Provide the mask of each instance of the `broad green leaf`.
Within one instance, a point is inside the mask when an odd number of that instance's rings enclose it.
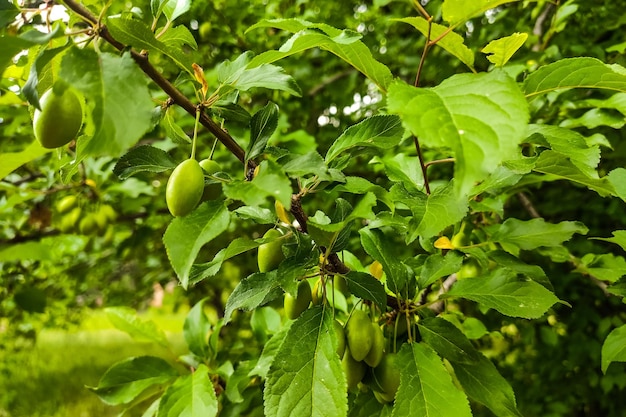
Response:
[[[371,193],[375,195],[377,200],[382,202],[387,205],[391,209],[393,209],[394,205],[389,195],[389,192],[384,188],[378,185],[376,185],[364,178],[355,176],[347,176],[343,184],[340,184],[333,188],[333,192],[344,192],[356,194],[362,194]]]
[[[492,41],[480,51],[487,54],[487,59],[498,67],[504,66],[518,49],[524,44],[528,37],[528,33],[517,33]]]
[[[142,320],[138,315],[136,311],[128,307],[109,307],[104,310],[109,320],[117,329],[125,332],[134,339],[140,341],[148,341],[160,344],[161,346],[168,347],[168,341],[163,331],[157,327],[153,321],[149,320]]]
[[[276,354],[284,342],[293,322],[294,321],[287,321],[281,328],[279,332],[275,333],[264,346],[260,357],[254,368],[249,372],[248,376],[259,376],[264,379],[266,379],[271,365],[274,360]]]
[[[431,23],[430,29],[428,21],[421,17],[408,17],[397,20],[411,25],[421,32],[424,36],[428,36],[430,30],[430,42],[438,38],[448,31],[436,44],[451,54],[474,71],[474,52],[464,44],[464,38],[460,35],[452,31],[447,27],[436,23]]]
[[[256,66],[277,61],[291,55],[316,47],[330,52],[347,62],[375,83],[381,90],[386,91],[389,84],[393,78],[390,70],[374,58],[369,48],[359,40],[360,35],[347,31],[341,31],[324,24],[317,24],[298,19],[277,19],[273,20],[263,20],[250,27],[248,31],[259,28],[272,27],[295,33],[278,51],[268,51],[259,55],[251,62],[251,66]],[[318,29],[325,33],[316,30],[311,29]]]
[[[498,167],[482,182],[473,188],[469,196],[476,196],[485,192],[492,194],[496,194],[501,190],[517,184],[524,175],[530,172],[534,166],[536,158],[526,158],[516,161],[504,161],[502,165]]]
[[[234,210],[234,213],[239,217],[243,219],[248,219],[253,221],[259,224],[276,224],[278,220],[276,214],[272,210],[265,208],[257,206],[243,206]]]
[[[276,104],[269,102],[266,106],[254,114],[250,121],[250,140],[245,157],[246,160],[254,159],[263,153],[269,139],[276,130],[278,123],[278,107]]]
[[[618,281],[622,276],[626,275],[626,261],[623,257],[614,255],[610,253],[602,254],[596,254],[588,253],[583,256],[581,260],[581,264],[577,266],[577,270],[582,273],[591,275],[603,281],[614,282]]]
[[[442,357],[452,362],[465,363],[473,363],[478,361],[481,355],[462,332],[453,324],[446,320],[438,317],[432,317],[418,321],[418,328],[422,340],[438,353]]]
[[[611,362],[626,362],[626,325],[623,325],[611,331],[605,340],[602,349],[602,357],[601,364],[602,370],[605,374]]]
[[[98,156],[103,155],[117,156],[134,145],[152,125],[152,113],[154,106],[147,86],[148,80],[128,53],[123,53],[121,56],[107,53],[98,54],[91,49],[71,48],[63,57],[59,74],[64,81],[81,91],[90,101],[90,119],[94,130],[93,137],[79,140],[79,158],[88,155]],[[124,100],[130,96],[133,100]]]
[[[265,414],[269,417],[293,416],[332,417],[347,415],[346,381],[341,366],[340,359],[336,352],[337,341],[333,326],[332,312],[327,308],[320,306],[306,310],[292,325],[286,337],[287,343],[283,343],[279,349],[270,368],[264,391]]]
[[[417,161],[417,155],[409,155],[402,153],[395,153],[397,154],[385,155],[380,159],[384,166],[385,172],[391,181],[409,184],[416,189],[424,189],[424,182],[423,175],[420,164]]]
[[[53,260],[53,255],[50,246],[47,245],[40,242],[26,242],[24,243],[16,244],[0,249],[0,262],[12,262],[26,260],[38,261]]]
[[[414,416],[433,417],[471,417],[472,413],[466,396],[453,382],[440,357],[428,346],[422,343],[403,344],[398,356],[398,360],[402,365],[400,384],[396,397],[392,415],[394,417]]]
[[[44,77],[46,72],[45,69],[56,56],[66,50],[71,45],[68,43],[64,46],[51,49],[42,48],[31,66],[28,79],[22,89],[23,95],[27,98],[28,102],[38,109],[41,110],[39,99],[38,87],[40,78]]]
[[[3,28],[14,21],[15,17],[21,12],[12,4],[12,2],[8,0],[2,0],[0,3],[0,28]]]
[[[191,5],[191,0],[167,0],[162,2],[161,6],[159,8],[167,18],[170,21],[176,20],[175,19],[188,11]]]
[[[626,230],[617,230],[612,233],[613,237],[609,238],[590,238],[592,239],[601,240],[617,244],[618,245],[625,251],[626,251]]]
[[[445,21],[449,22],[451,26],[455,26],[498,6],[516,1],[517,0],[447,0],[443,2],[442,11],[442,16]]]
[[[252,181],[233,181],[222,185],[226,196],[233,199],[242,201],[247,205],[254,206],[263,204],[268,197],[279,201],[286,207],[290,207],[291,203],[292,186],[290,180],[284,173],[281,166],[272,160],[263,160],[259,166],[259,171]]]
[[[419,288],[423,289],[434,282],[441,278],[446,277],[456,272],[460,269],[464,257],[459,253],[455,251],[450,251],[445,256],[441,254],[434,254],[429,256],[422,267],[418,281]]]
[[[324,160],[318,152],[313,151],[303,155],[296,155],[291,159],[282,164],[284,171],[292,178],[301,178],[313,174],[321,181],[329,181],[333,179]]]
[[[36,139],[33,142],[21,151],[17,152],[0,153],[0,179],[4,178],[12,172],[23,165],[53,150],[44,148]]]
[[[552,291],[552,285],[542,268],[536,265],[530,265],[525,263],[517,257],[501,250],[488,252],[489,259],[495,262],[502,267],[509,269],[518,274],[521,274],[537,282]]]
[[[387,283],[391,291],[397,294],[401,294],[401,290],[409,283],[409,272],[405,264],[398,258],[397,253],[394,248],[396,244],[378,229],[368,229],[364,228],[358,231],[361,237],[361,243],[365,251],[376,260],[380,262],[387,277]]]
[[[122,180],[140,172],[162,172],[176,167],[176,163],[169,154],[162,150],[149,145],[143,145],[132,149],[118,160],[112,172]]]
[[[191,65],[192,61],[191,57],[185,54],[181,48],[175,47],[170,47],[158,40],[150,29],[144,22],[137,19],[127,18],[119,16],[107,18],[107,28],[116,40],[128,46],[131,46],[139,50],[157,51],[169,57],[182,69],[193,75],[193,72]]]
[[[392,404],[381,404],[373,394],[373,390],[369,390],[366,392],[359,391],[356,397],[351,402],[349,398],[349,410],[348,417],[391,417],[392,413]]]
[[[50,40],[64,35],[64,31],[62,26],[58,24],[54,24],[50,33],[44,33],[34,29],[23,33],[18,36],[0,36],[0,45],[3,45],[0,49],[0,74],[3,74],[6,69],[10,64],[14,56],[15,56],[24,50],[26,50],[35,45],[40,45],[47,44]]]
[[[176,48],[181,49],[185,46],[189,46],[193,49],[197,49],[197,43],[193,35],[187,27],[183,25],[180,25],[175,27],[169,28],[159,39],[168,49],[172,49]]]
[[[351,149],[365,147],[384,149],[389,149],[398,144],[402,137],[404,131],[401,121],[397,116],[385,115],[378,115],[366,119],[363,121],[346,129],[339,138],[336,139],[329,149],[326,155],[326,163],[330,162],[343,152]],[[350,156],[355,156],[358,152],[352,151]]]
[[[372,301],[376,303],[383,312],[386,307],[386,293],[383,284],[373,276],[367,273],[354,271],[350,271],[345,277],[350,293],[360,298]]]
[[[509,218],[503,223],[499,227],[492,237],[493,242],[514,245],[524,250],[531,250],[541,247],[545,247],[560,246],[562,243],[571,239],[574,233],[585,234],[589,231],[586,226],[579,222],[564,221],[557,224],[551,224],[540,218],[524,221],[513,218]]]
[[[280,287],[280,281],[276,270],[266,273],[254,273],[245,279],[240,281],[227,300],[224,316],[224,324],[227,324],[230,320],[234,311],[238,309],[248,311],[261,306],[281,296],[283,291]]]
[[[623,114],[612,112],[598,108],[594,108],[586,112],[581,116],[577,118],[567,118],[560,123],[560,126],[568,128],[574,128],[585,127],[588,129],[593,129],[600,126],[607,126],[616,129],[621,129],[626,123]]]
[[[258,247],[262,242],[262,240],[250,240],[246,238],[237,238],[229,243],[227,247],[219,251],[210,262],[199,264],[194,264],[190,272],[189,279],[190,285],[193,285],[209,277],[216,275],[225,261],[243,253]]]
[[[190,351],[201,359],[205,360],[209,358],[208,334],[211,329],[211,325],[204,312],[204,304],[207,299],[206,297],[195,304],[193,308],[189,312],[186,317],[183,328],[183,335]]]
[[[163,238],[169,260],[177,275],[182,286],[186,289],[189,283],[189,277],[192,266],[202,246],[220,235],[228,227],[230,220],[229,212],[222,201],[210,201],[202,204],[187,216],[174,218],[168,227]]]
[[[481,276],[474,278],[468,278],[457,281],[448,292],[440,296],[440,298],[460,297],[472,300],[486,307],[494,309],[507,316],[532,319],[541,317],[550,307],[560,300],[553,293],[541,285],[533,281],[519,280],[513,271],[499,269],[486,276]]]
[[[457,378],[467,395],[473,400],[486,406],[497,416],[507,417],[510,416],[523,417],[517,408],[514,392],[510,385],[501,375],[491,361],[481,355],[479,361],[475,363],[452,363]]]
[[[185,132],[175,121],[174,116],[175,112],[174,107],[169,107],[166,111],[164,116],[160,122],[160,126],[164,128],[167,136],[169,138],[175,143],[182,144],[190,144],[191,140]]]
[[[202,363],[192,374],[180,377],[167,389],[160,401],[157,417],[209,417],[216,416],[218,412],[218,403],[212,381],[209,376],[209,369]]]
[[[622,168],[617,168],[613,170],[605,177],[609,183],[615,191],[615,195],[620,198],[624,201],[626,201],[626,169]]]
[[[540,68],[527,77],[523,85],[523,90],[527,98],[531,99],[535,96],[557,90],[573,88],[606,89],[615,91],[626,92],[626,73],[623,68],[616,64],[608,65],[595,58],[584,57],[566,58]]]
[[[108,369],[101,378],[97,387],[88,387],[94,392],[106,403],[110,405],[117,405],[129,403],[137,398],[149,388],[155,388],[155,391],[173,381],[178,375],[177,371],[167,362],[161,358],[149,356],[143,356],[139,357],[129,358],[115,364]]]
[[[416,88],[400,81],[394,82],[390,87],[387,99],[389,113],[400,115],[405,126],[418,138],[422,146],[450,148],[454,152],[455,160],[454,169],[457,189],[461,195],[467,194],[475,183],[484,179],[504,161],[516,158],[518,153],[518,145],[523,139],[529,117],[527,102],[514,80],[501,70],[496,70],[489,73],[453,75],[434,88]]]

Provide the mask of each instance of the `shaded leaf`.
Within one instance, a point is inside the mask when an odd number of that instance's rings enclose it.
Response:
[[[583,224],[579,222],[566,221],[555,224],[547,223],[543,218],[537,218],[526,221],[510,218],[502,223],[492,237],[492,241],[504,244],[512,244],[524,250],[531,250],[540,247],[547,247],[558,246],[572,238],[574,233],[585,234],[588,232],[588,228]]]
[[[429,256],[422,267],[418,281],[419,288],[423,289],[437,280],[450,275],[456,272],[460,269],[463,259],[462,255],[455,251],[450,251],[445,256],[441,254],[434,254]]]
[[[623,325],[611,331],[605,340],[602,349],[602,370],[605,374],[611,362],[626,362],[626,325]]]
[[[368,229],[364,228],[359,231],[361,238],[361,243],[365,251],[376,260],[380,262],[387,277],[387,283],[393,293],[401,294],[401,290],[409,283],[409,272],[407,268],[398,257],[394,247],[395,243],[388,238],[383,232],[377,229]]]
[[[207,299],[205,298],[195,304],[193,308],[189,312],[186,317],[183,328],[183,335],[190,351],[201,359],[205,360],[209,358],[208,334],[211,329],[211,325],[204,311],[204,304]]]
[[[590,238],[592,239],[601,240],[617,244],[618,245],[625,251],[626,251],[626,230],[617,230],[612,233],[613,237],[609,238]]]
[[[180,377],[166,391],[160,401],[157,417],[177,417],[181,416],[190,417],[209,417],[216,416],[218,411],[218,404],[212,381],[209,376],[209,369],[202,363],[192,374]]]
[[[112,172],[123,180],[139,172],[162,172],[176,167],[176,163],[169,154],[162,150],[148,145],[143,145],[132,149],[118,160]]]
[[[248,311],[261,306],[281,296],[283,292],[280,286],[280,282],[278,278],[277,270],[266,273],[254,273],[245,279],[240,281],[227,300],[224,316],[224,324],[227,324],[230,320],[234,311],[238,309]]]
[[[439,355],[452,362],[465,363],[473,363],[478,361],[481,355],[462,332],[453,324],[443,318],[435,317],[420,320],[418,323],[418,328],[423,341],[436,351]]]
[[[165,347],[169,346],[167,339],[163,331],[157,327],[153,321],[149,320],[143,320],[138,316],[136,311],[128,307],[109,307],[104,310],[109,321],[118,329],[125,332],[134,339],[140,341],[148,341],[157,343]]]
[[[262,154],[266,146],[269,139],[276,129],[278,124],[278,107],[276,104],[269,102],[266,106],[254,114],[250,121],[250,140],[245,158],[247,160],[253,159]]]
[[[371,275],[363,272],[350,271],[345,277],[350,293],[360,298],[375,302],[382,312],[386,310],[386,295],[384,287],[381,282]]]

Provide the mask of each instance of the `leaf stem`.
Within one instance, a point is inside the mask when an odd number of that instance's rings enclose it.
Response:
[[[196,109],[196,115],[194,128],[194,132],[192,142],[192,149],[190,158],[195,159],[196,150],[197,136],[199,125],[200,115],[202,112],[202,106],[198,105]]]
[[[427,167],[424,161],[423,155],[421,149],[417,136],[413,136],[414,143],[417,153],[423,176],[425,189],[427,195],[431,194],[427,173]]]
[[[430,40],[432,25],[432,17],[428,17],[428,28],[427,37],[419,64],[418,69],[415,80],[414,86],[417,87],[419,84],[420,79],[424,63],[427,55],[430,48]]]

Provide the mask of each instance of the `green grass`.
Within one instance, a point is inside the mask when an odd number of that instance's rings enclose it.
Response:
[[[126,334],[113,329],[107,329],[108,324],[96,315],[85,323],[88,329],[75,332],[67,332],[50,330],[40,333],[36,347],[8,355],[0,353],[0,417],[111,417],[119,415],[122,409],[105,404],[84,386],[96,386],[103,373],[115,362],[132,356],[153,355],[172,360],[179,354],[185,351],[185,345],[180,332],[183,323],[179,317],[170,317],[165,320],[153,317],[160,327],[166,330],[179,330],[169,336],[175,355],[161,347],[148,343],[135,342]],[[141,415],[138,411],[127,416]]]

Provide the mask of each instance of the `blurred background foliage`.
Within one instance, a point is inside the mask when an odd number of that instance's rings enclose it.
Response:
[[[105,335],[102,340],[84,335],[110,326],[98,315],[91,329],[89,312],[107,306],[123,305],[158,314],[181,315],[198,300],[208,296],[212,320],[222,314],[227,296],[239,280],[257,269],[253,252],[226,263],[220,274],[185,292],[178,288],[161,240],[170,218],[163,196],[168,173],[136,176],[122,182],[112,174],[115,158],[86,159],[76,174],[64,182],[59,181],[73,155],[54,151],[16,170],[0,181],[0,387],[0,416],[115,415],[115,409],[93,408],[100,400],[80,387],[94,384],[107,366],[135,350],[144,353],[154,348]],[[558,254],[550,253],[524,261],[542,266],[552,281],[557,296],[574,306],[556,305],[550,315],[538,321],[515,320],[465,305],[458,307],[483,321],[487,333],[477,341],[512,384],[524,416],[622,416],[626,405],[624,366],[615,362],[604,376],[600,370],[600,345],[610,330],[626,322],[626,309],[618,298],[610,296]],[[393,19],[418,15],[410,1],[353,1],[255,0],[242,5],[231,0],[194,1],[189,12],[176,21],[190,28],[198,43],[195,61],[204,68],[210,83],[216,79],[215,66],[248,50],[256,54],[280,47],[289,36],[273,29],[245,30],[262,19],[294,17],[358,31],[376,58],[388,66],[394,75],[412,83],[425,39],[410,26]],[[529,38],[507,67],[519,80],[539,66],[565,57],[594,56],[608,63],[626,64],[625,16],[622,3],[606,0],[539,2],[522,1],[496,8],[457,29],[475,53],[477,71],[489,70],[489,63],[479,51],[491,40],[518,32],[529,33]],[[346,127],[382,109],[382,96],[365,78],[328,52],[313,49],[278,62],[300,84],[302,98],[263,89],[243,94],[240,101],[252,114],[271,100],[280,105],[279,130],[269,145],[323,153]],[[567,125],[603,145],[602,171],[626,166],[624,116],[611,106],[592,112],[589,100],[607,100],[608,93],[577,90],[547,95],[532,102],[532,122]],[[538,213],[549,221],[580,220],[590,228],[588,236],[608,237],[613,230],[626,228],[624,202],[606,200],[586,189],[559,182],[529,182],[518,190],[526,195]],[[33,55],[23,55],[0,80],[0,141],[3,152],[19,152],[33,140],[31,118],[23,97],[16,95],[27,77]],[[117,215],[98,236],[62,231],[63,217],[54,208],[66,195],[77,195],[83,212],[96,212],[103,205],[112,205]],[[224,346],[232,346],[233,358],[258,356],[270,330],[251,329],[250,314],[238,314],[222,335]],[[429,54],[420,85],[432,86],[468,68],[437,46]],[[204,247],[199,259],[211,259],[222,244],[239,236],[258,237],[265,231],[244,221],[233,221],[223,240]],[[568,246],[577,257],[589,253],[623,255],[615,245],[577,237]],[[171,152],[176,160],[183,161],[186,151],[169,139],[163,128],[155,128],[141,140]],[[169,62],[156,56],[153,63],[191,98],[194,86]],[[352,162],[347,173],[381,183],[376,166],[364,159]],[[240,177],[244,171],[237,160],[218,144],[214,157],[230,175]],[[110,2],[109,15],[136,8],[150,22],[150,1]],[[521,200],[511,195],[505,202],[505,215],[527,220],[530,216]],[[201,130],[198,154],[208,158],[215,139]],[[191,135],[194,120],[173,109],[176,123]],[[245,128],[235,124],[226,127],[239,142],[246,144]],[[330,208],[336,196],[327,192],[327,207],[311,206],[304,200],[307,213]],[[449,166],[433,166],[432,179],[449,177]],[[439,18],[441,1],[423,1],[430,13]],[[65,396],[79,395],[85,408],[63,409],[76,400]],[[155,109],[165,97],[161,91],[154,90]],[[104,2],[85,1],[97,13]],[[220,189],[216,186],[205,198],[215,198]],[[252,401],[247,412],[258,411],[258,402]],[[441,157],[426,150],[427,161]],[[106,355],[87,356],[85,352],[110,352]],[[66,329],[70,333],[55,333],[45,329]],[[41,2],[26,2],[29,7],[38,7]],[[487,410],[477,410],[476,415],[490,415]],[[172,325],[173,338],[181,330]],[[51,397],[50,401],[31,401]]]

